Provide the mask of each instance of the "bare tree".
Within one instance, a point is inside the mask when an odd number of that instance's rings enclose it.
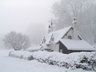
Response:
[[[28,48],[31,44],[30,41],[29,37],[20,33],[18,33],[11,31],[13,32],[8,33],[5,37],[4,41],[6,46],[14,49],[15,50],[19,50]]]
[[[77,25],[76,27],[83,37],[84,39],[93,44],[93,40],[95,42],[94,40],[96,40],[96,30],[95,32],[96,26],[96,13],[95,15],[96,11],[96,1],[94,0],[60,0],[60,1],[59,3],[55,3],[53,6],[53,13],[55,17],[54,18],[54,22],[56,25],[56,29],[59,29],[67,26],[72,25],[73,18],[76,17],[77,21]]]

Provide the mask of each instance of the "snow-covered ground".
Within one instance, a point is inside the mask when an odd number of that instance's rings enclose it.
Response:
[[[60,68],[56,66],[50,66],[46,64],[43,64],[33,60],[34,61],[29,61],[21,59],[9,57],[8,56],[9,51],[5,50],[1,50],[0,53],[0,72],[47,72],[45,71],[52,72],[62,72],[66,69],[62,68]]]
[[[0,72],[87,72],[86,70],[79,69],[73,70],[67,69],[63,67],[53,66],[55,65],[50,65],[43,63],[41,63],[35,60],[31,60],[31,61],[21,59],[10,57],[9,58],[8,54],[10,50],[0,50]],[[88,71],[89,72],[93,72],[92,71]]]

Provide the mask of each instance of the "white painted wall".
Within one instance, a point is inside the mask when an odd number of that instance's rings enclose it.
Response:
[[[59,44],[51,44],[49,48],[52,50],[59,52]]]
[[[78,36],[78,32],[77,31],[73,31],[76,29],[72,30],[72,29],[66,34],[68,35],[66,35],[62,38],[68,39],[68,36],[72,36],[72,39],[79,40]]]

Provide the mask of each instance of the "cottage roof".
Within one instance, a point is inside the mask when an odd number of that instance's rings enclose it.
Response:
[[[84,40],[75,40],[65,39],[61,39],[60,42],[66,46],[68,50],[96,50],[95,48],[92,47],[94,46],[92,46]]]
[[[70,26],[65,28],[52,32],[45,36],[46,42],[44,43],[49,44],[49,42],[51,38],[52,34],[53,35],[54,41],[56,44],[68,31],[73,27]]]

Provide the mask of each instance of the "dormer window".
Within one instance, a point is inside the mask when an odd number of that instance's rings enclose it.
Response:
[[[68,39],[72,39],[72,36],[68,36]]]

